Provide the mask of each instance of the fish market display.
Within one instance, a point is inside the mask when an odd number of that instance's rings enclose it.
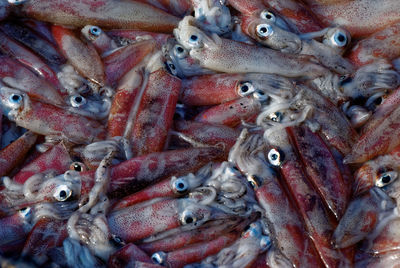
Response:
[[[308,267],[400,267],[400,0],[98,0],[0,0],[0,267],[78,267],[195,268],[232,267],[237,268]]]

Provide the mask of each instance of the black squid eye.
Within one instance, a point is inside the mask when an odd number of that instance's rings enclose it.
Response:
[[[282,165],[283,159],[283,153],[282,153],[277,149],[273,148],[268,152],[268,156],[267,156],[269,163],[273,166],[278,167]]]
[[[376,180],[375,185],[378,187],[385,187],[385,186],[390,184],[397,179],[398,175],[399,174],[395,171],[390,171],[382,173],[380,177]]]

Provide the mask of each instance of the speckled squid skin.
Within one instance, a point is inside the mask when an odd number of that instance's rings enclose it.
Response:
[[[100,57],[92,44],[88,43],[84,43],[76,36],[74,32],[69,29],[63,27],[58,25],[52,25],[51,27],[53,35],[60,49],[63,54],[76,69],[81,75],[98,84],[104,86],[106,82],[103,63]]]
[[[351,265],[353,257],[351,251],[347,252],[342,252],[335,249],[331,242],[330,237],[334,230],[337,224],[334,218],[328,213],[320,196],[312,186],[303,170],[302,165],[295,153],[290,144],[289,137],[285,129],[275,132],[268,137],[269,143],[273,146],[277,146],[283,153],[285,157],[284,161],[281,166],[280,170],[290,194],[294,199],[299,212],[301,215],[306,228],[311,239],[323,263],[329,267],[334,267],[342,265]]]
[[[160,251],[168,252],[184,248],[190,245],[201,242],[205,242],[210,241],[219,237],[220,235],[232,232],[239,232],[243,230],[250,220],[245,220],[238,218],[225,218],[227,219],[217,220],[206,223],[198,228],[192,230],[184,231],[180,231],[175,234],[151,242],[143,243],[138,246],[149,254],[151,254]]]
[[[311,268],[320,265],[318,254],[313,247],[312,242],[307,235],[300,216],[285,192],[277,177],[271,176],[264,179],[263,185],[255,190],[257,199],[259,203],[264,210],[264,214],[271,229],[273,240],[284,256],[296,267],[303,267],[303,265],[310,265]]]
[[[358,0],[356,1],[347,1],[343,3],[338,3],[330,5],[321,5],[317,4],[309,6],[313,13],[326,25],[337,25],[345,27],[351,34],[351,36],[356,38],[366,36],[384,28],[399,20],[400,10],[400,2],[396,0],[384,0],[379,2],[378,6],[375,0]]]
[[[35,143],[37,138],[37,135],[29,131],[23,135],[16,140],[0,151],[0,176],[5,176],[14,168],[24,160],[28,152]]]
[[[136,0],[139,2],[147,3],[151,5],[166,11],[171,14],[181,17],[191,12],[192,10],[192,5],[190,0]]]
[[[56,73],[40,58],[35,54],[20,44],[10,38],[2,32],[0,30],[0,51],[4,54],[9,56],[13,58],[29,68],[38,75],[43,78],[57,88],[60,86]]]
[[[107,79],[108,85],[114,85],[119,82],[121,77],[122,77],[143,60],[149,53],[153,51],[156,46],[156,42],[153,40],[145,40],[121,48],[117,50],[113,53],[107,56],[102,59],[104,63],[105,68],[105,72]]]
[[[25,219],[18,211],[14,214],[0,219],[0,253],[4,254],[22,250],[27,235],[32,227],[26,224]]]
[[[198,76],[182,80],[182,92],[179,99],[182,103],[195,106],[212,105],[220,104],[224,102],[233,100],[241,97],[238,93],[238,87],[240,82],[246,81],[245,75],[241,74],[213,74]]]
[[[259,101],[251,97],[242,98],[227,102],[214,106],[202,112],[196,116],[194,120],[198,122],[215,124],[219,124],[231,127],[234,127],[240,124],[242,120],[247,120],[256,116],[260,112],[261,106]]]
[[[28,179],[35,174],[40,173],[51,170],[51,171],[55,171],[58,175],[63,173],[68,170],[72,162],[73,162],[68,151],[63,143],[59,143],[33,160],[25,166],[14,176],[13,181],[22,184]]]
[[[49,84],[46,80],[41,78],[37,76],[17,61],[10,58],[6,56],[0,56],[0,76],[3,82],[8,84],[25,92],[31,97],[51,104],[60,106],[64,105],[64,101],[60,93],[53,85]]]
[[[344,161],[347,163],[361,163],[369,160],[379,155],[385,154],[391,151],[400,144],[400,107],[396,107],[387,117],[383,119],[379,125],[377,125],[372,129],[361,136],[357,143],[354,144],[353,149],[345,158]]]
[[[34,259],[38,263],[43,263],[47,261],[47,257],[48,251],[55,247],[62,246],[63,241],[68,237],[67,225],[66,221],[45,217],[38,220],[35,225],[30,232],[24,245],[22,256],[28,256]]]
[[[23,109],[19,111],[15,118],[15,121],[17,125],[31,130],[36,133],[43,135],[48,135],[59,136],[60,139],[65,139],[71,142],[82,143],[87,144],[105,137],[105,131],[103,126],[98,122],[79,115],[70,113],[60,108],[40,102],[29,100],[29,107],[23,107]]]
[[[78,27],[82,27],[89,24],[98,26],[104,28],[123,28],[138,29],[159,32],[171,32],[179,22],[179,18],[171,15],[159,9],[153,7],[149,5],[134,1],[124,0],[100,0],[96,1],[82,0],[60,0],[56,1],[46,0],[33,0],[24,4],[21,9],[21,13],[25,15],[36,19],[53,23]]]
[[[132,153],[137,156],[161,151],[164,147],[167,138],[168,132],[172,124],[173,117],[181,86],[181,79],[171,75],[165,70],[161,68],[149,74],[149,76],[146,87],[142,96],[138,110],[135,116],[133,128],[129,138],[132,146]]]
[[[374,112],[370,118],[367,122],[361,129],[361,134],[364,134],[370,131],[380,124],[383,120],[393,112],[400,104],[400,88],[397,88],[397,89],[393,91],[386,97],[385,97],[383,101]]]
[[[161,179],[165,177],[174,175],[177,176],[196,171],[197,169],[211,161],[217,160],[223,158],[223,152],[216,148],[192,148],[188,149],[184,149],[153,153],[136,157],[125,161],[111,168],[111,181],[108,193],[113,196],[120,196],[127,195]],[[88,193],[93,185],[94,181],[94,171],[81,172],[82,182],[82,194]]]
[[[348,56],[348,57],[354,64],[358,66],[362,66],[383,58],[388,60],[392,60],[400,56],[400,21],[390,25],[386,28],[380,31],[376,32],[370,36],[364,39],[359,41],[354,47]]]
[[[148,264],[152,264],[152,262],[149,256],[139,248],[139,247],[132,243],[129,243],[123,247],[122,248],[111,255],[108,261],[108,267],[112,268],[127,267],[132,267],[133,263],[137,261],[143,262]]]
[[[336,164],[336,162],[328,147],[319,136],[306,127],[302,126],[303,127],[291,127],[287,129],[294,143],[308,177],[321,196],[323,201],[329,209],[335,216],[338,221],[343,215],[347,206],[351,192],[351,189],[344,182],[339,169]]]
[[[173,251],[167,253],[166,258],[166,263],[172,267],[181,268],[188,264],[198,262],[204,259],[208,256],[216,254],[221,250],[226,247],[230,245],[238,238],[238,234],[231,233],[229,234],[223,235],[213,240],[200,243],[189,246]]]
[[[141,239],[146,238],[152,235],[175,228],[180,227],[179,214],[179,210],[180,204],[178,199],[165,199],[143,207],[137,208],[133,206],[116,211],[110,213],[107,218],[111,233],[117,236],[126,242],[134,242]]]

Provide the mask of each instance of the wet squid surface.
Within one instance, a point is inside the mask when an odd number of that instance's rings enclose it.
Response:
[[[340,0],[252,0],[71,0],[2,0],[0,6],[0,267],[238,267],[398,267],[400,263],[400,183],[400,1]]]

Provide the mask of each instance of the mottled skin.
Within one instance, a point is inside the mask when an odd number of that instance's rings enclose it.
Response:
[[[25,45],[35,52],[38,55],[45,59],[47,63],[54,67],[60,65],[64,64],[66,60],[60,53],[57,49],[56,46],[49,41],[22,24],[18,24],[13,22],[4,22],[0,27],[0,28],[4,33]]]
[[[331,242],[330,237],[334,230],[337,223],[329,214],[325,207],[321,197],[311,184],[304,171],[301,163],[290,144],[288,135],[285,130],[280,130],[275,132],[268,137],[268,141],[272,146],[277,147],[283,152],[285,158],[280,168],[280,170],[290,194],[294,199],[297,208],[303,220],[307,230],[322,261],[327,266],[351,265],[352,261],[351,252],[342,252],[335,249]]]
[[[108,261],[108,267],[114,268],[125,267],[132,267],[131,265],[136,261],[138,261],[151,264],[152,262],[149,256],[139,248],[139,247],[132,243],[129,243],[111,255]]]
[[[0,76],[3,82],[8,85],[19,89],[27,93],[31,97],[51,104],[60,106],[65,105],[64,101],[60,93],[53,85],[49,84],[46,80],[41,78],[37,76],[24,66],[17,61],[6,56],[0,56]]]
[[[105,72],[107,79],[108,85],[114,85],[119,82],[121,77],[122,77],[128,72],[142,61],[147,55],[153,51],[156,45],[155,40],[145,40],[121,48],[117,50],[111,54],[107,56],[102,59],[105,67]]]
[[[32,227],[27,221],[28,217],[18,212],[14,214],[0,219],[0,224],[2,227],[0,230],[0,253],[4,254],[7,253],[19,252],[22,248],[27,235]]]
[[[192,5],[190,1],[191,0],[139,0],[138,2],[148,3],[149,4],[166,11],[167,12],[176,16],[181,17],[191,12],[192,10]]]
[[[344,160],[347,163],[361,163],[371,159],[379,155],[382,155],[391,151],[400,144],[400,107],[397,107],[374,128],[370,130],[361,136],[357,143],[354,144],[353,149],[350,154],[347,155]]]
[[[36,158],[26,165],[14,176],[13,181],[22,184],[28,179],[32,176],[38,173],[42,173],[47,171],[55,171],[57,175],[61,174],[68,170],[70,166],[73,161],[70,156],[69,152],[63,143],[59,143],[47,151]]]
[[[316,266],[320,265],[318,254],[315,250],[310,239],[306,234],[305,226],[302,223],[301,217],[292,201],[285,190],[278,177],[268,164],[266,159],[267,147],[261,135],[248,133],[247,130],[243,130],[238,141],[230,152],[229,160],[235,163],[241,171],[253,180],[257,201],[263,209],[263,220],[267,223],[273,245],[276,248],[288,259],[290,263],[296,267],[301,267],[304,265]]]
[[[217,124],[225,125],[230,127],[234,127],[240,124],[242,120],[248,120],[255,117],[260,111],[261,105],[259,101],[251,97],[246,97],[235,100],[223,103],[212,107],[202,112],[196,116],[194,120],[199,122]]]
[[[66,223],[66,221],[49,218],[44,217],[38,220],[30,232],[24,245],[22,256],[28,256],[34,259],[38,263],[42,263],[46,262],[48,257],[46,256],[51,249],[57,247],[62,246],[62,242],[68,237],[68,233]]]
[[[188,148],[190,149],[173,150],[162,152],[153,153],[136,157],[125,161],[115,166],[111,167],[111,180],[108,192],[112,195],[122,196],[127,195],[161,179],[168,176],[178,176],[183,175],[189,172],[195,172],[197,169],[211,161],[223,158],[223,152],[216,148]],[[83,184],[82,194],[87,193],[93,185],[94,171],[81,172]]]
[[[378,6],[374,0],[357,0],[353,1],[340,2],[330,5],[321,5],[317,4],[309,6],[313,13],[326,25],[338,25],[347,29],[354,38],[366,36],[384,28],[393,23],[399,20],[400,1],[394,0],[384,0],[379,2]]]
[[[246,73],[251,72],[260,73],[277,74],[288,77],[299,77],[314,78],[323,76],[329,73],[324,67],[314,62],[312,56],[286,54],[281,52],[266,48],[262,48],[228,39],[221,38],[216,35],[209,36],[194,26],[193,17],[187,16],[180,23],[178,29],[173,30],[176,38],[186,49],[190,49],[190,56],[199,62],[200,66],[206,68],[219,72],[234,73]],[[192,36],[196,36],[196,41],[191,40]]]
[[[70,113],[63,109],[47,104],[32,100],[25,94],[17,90],[8,89],[3,87],[0,91],[0,98],[3,108],[7,110],[9,103],[10,96],[16,94],[21,97],[21,101],[17,106],[13,106],[9,112],[8,116],[19,126],[26,128],[38,134],[55,136],[62,140],[65,140],[76,143],[90,143],[94,141],[105,137],[105,131],[103,126],[98,122],[79,115]]]
[[[59,82],[56,73],[40,58],[35,54],[28,49],[23,46],[10,38],[2,32],[0,30],[0,51],[4,54],[13,58],[18,61],[22,64],[29,68],[38,75],[43,78],[57,88],[59,87]]]
[[[35,143],[37,138],[37,135],[31,132],[26,132],[26,133],[6,147],[0,151],[0,176],[4,176],[8,174],[12,169],[17,167],[25,158],[28,152]]]
[[[353,48],[348,57],[354,64],[358,66],[362,66],[383,58],[388,60],[392,60],[400,56],[400,21],[389,25],[384,29],[376,32],[368,37],[358,42]]]
[[[122,39],[122,40],[126,39],[132,42],[133,41],[138,41],[144,38],[152,37],[156,42],[157,43],[157,47],[161,48],[167,41],[167,39],[174,37],[170,34],[158,33],[145,31],[137,30],[119,29],[115,29],[113,30],[107,31],[107,35],[115,39]]]
[[[181,79],[171,75],[165,70],[161,68],[149,74],[149,77],[141,99],[140,104],[133,120],[133,126],[131,134],[129,138],[132,146],[132,153],[137,156],[160,151],[164,148],[169,130],[172,125],[173,117],[181,86]]]
[[[347,206],[351,191],[346,184],[341,176],[341,172],[337,166],[335,160],[328,147],[320,137],[305,126],[301,127],[295,127],[287,128],[296,148],[308,177],[321,196],[326,205],[335,216],[338,221],[343,215]]]
[[[68,59],[71,64],[81,75],[98,84],[104,86],[106,82],[106,79],[104,71],[103,63],[100,57],[95,49],[92,44],[82,42],[73,31],[58,25],[52,25],[52,32],[55,39],[60,49],[64,56]]]
[[[135,29],[159,32],[171,32],[174,27],[178,24],[179,18],[171,15],[159,9],[153,7],[149,5],[134,1],[124,0],[111,0],[92,1],[68,0],[52,1],[35,0],[28,1],[21,7],[21,13],[26,16],[31,17],[36,19],[53,23],[78,27],[82,27],[89,24],[98,26],[104,28],[116,28]]]

